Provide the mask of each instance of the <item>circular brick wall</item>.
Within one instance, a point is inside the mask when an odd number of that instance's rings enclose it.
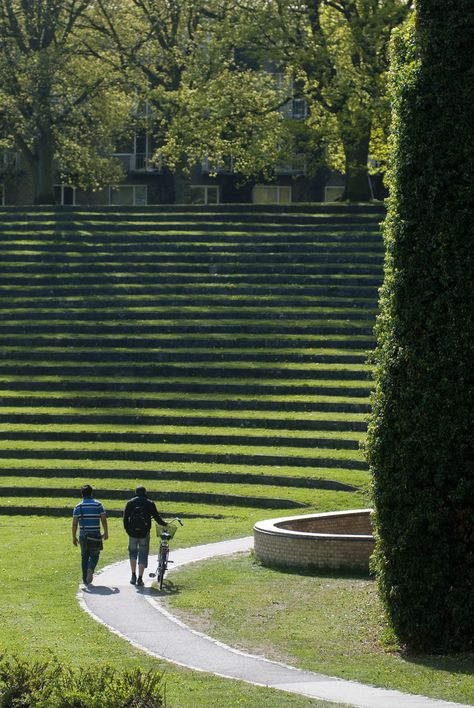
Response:
[[[372,509],[360,509],[299,516],[285,517],[258,522],[254,525],[254,551],[258,559],[264,564],[304,568],[310,567],[332,569],[354,569],[368,571],[369,561],[374,549],[374,542],[370,517]]]

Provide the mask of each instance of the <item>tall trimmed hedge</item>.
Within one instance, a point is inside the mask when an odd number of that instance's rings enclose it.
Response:
[[[372,472],[376,531],[375,565],[381,596],[399,641],[412,650],[437,652],[472,650],[474,642],[474,69],[472,50],[474,43],[474,10],[472,0],[417,0],[414,21],[393,38],[391,79],[393,119],[389,212],[383,228],[386,245],[385,278],[380,300],[381,310],[377,325],[376,384],[366,452]]]

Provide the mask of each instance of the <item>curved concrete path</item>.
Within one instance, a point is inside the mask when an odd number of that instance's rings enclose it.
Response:
[[[156,657],[191,669],[212,673],[226,678],[242,680],[251,683],[300,694],[314,698],[367,708],[438,708],[463,705],[378,688],[298,669],[239,651],[189,628],[167,611],[160,602],[160,593],[147,582],[144,590],[138,590],[129,584],[129,564],[128,560],[106,567],[97,574],[93,584],[78,594],[79,603],[92,617],[137,647]],[[253,537],[239,539],[172,551],[171,556],[175,568],[188,563],[250,550],[253,545]]]

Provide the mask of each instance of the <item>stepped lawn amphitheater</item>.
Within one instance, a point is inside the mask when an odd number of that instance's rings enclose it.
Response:
[[[112,516],[118,516],[135,483],[144,482],[165,515],[225,517],[236,505],[260,510],[260,517],[331,510],[330,499],[340,498],[339,508],[351,508],[353,490],[368,483],[367,467],[359,447],[366,425],[372,377],[365,357],[374,344],[373,331],[383,264],[383,245],[378,224],[383,217],[383,206],[311,205],[280,207],[226,206],[214,207],[152,207],[140,209],[1,209],[0,329],[2,361],[0,384],[0,513],[69,516],[81,484],[90,480]],[[312,503],[315,489],[323,500],[319,506]]]

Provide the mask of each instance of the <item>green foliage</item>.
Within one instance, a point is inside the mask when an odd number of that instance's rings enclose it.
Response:
[[[138,0],[129,8],[113,3],[101,3],[102,17],[100,21],[114,48],[116,60],[135,76],[150,105],[149,130],[156,137],[157,157],[175,172],[199,163],[207,157],[212,168],[228,167],[231,159],[234,170],[245,176],[265,172],[269,175],[281,154],[281,147],[285,142],[285,130],[278,108],[284,102],[269,77],[258,69],[242,66],[234,57],[235,42],[244,42],[244,24],[234,3],[206,2],[202,0],[179,0],[171,4],[163,0]]]
[[[232,168],[241,175],[249,176],[264,172],[270,177],[272,168],[283,155],[282,146],[285,141],[285,128],[281,116],[275,108],[278,103],[276,92],[269,77],[254,71],[236,71],[229,66],[197,88],[182,86],[177,97],[178,109],[169,124],[160,151],[167,162],[173,166],[178,162],[200,162],[206,155],[210,165],[216,169],[229,166],[228,161],[232,159]]]
[[[370,200],[367,164],[369,155],[380,163],[379,169],[384,169],[384,148],[386,143],[389,108],[386,96],[387,92],[388,45],[392,30],[403,22],[411,10],[412,3],[405,0],[383,0],[379,2],[367,2],[363,0],[318,0],[312,3],[305,0],[257,3],[257,13],[253,1],[249,3],[252,43],[251,52],[271,53],[276,62],[292,68],[297,93],[308,101],[310,112],[305,124],[313,135],[318,162],[324,158],[327,165],[346,173],[345,198],[353,201]]]
[[[143,671],[137,668],[119,672],[109,666],[90,667],[82,670],[73,670],[60,664],[54,656],[49,660],[31,661],[3,656],[0,661],[0,708],[26,707],[47,708],[159,708],[165,705],[162,673],[153,670]]]
[[[474,344],[474,233],[472,216],[474,172],[474,76],[470,44],[473,32],[469,24],[470,1],[421,0],[417,4],[417,18],[404,33],[398,33],[393,44],[392,99],[394,107],[390,181],[391,195],[385,233],[387,253],[377,329],[376,386],[368,438],[368,459],[372,470],[377,532],[376,566],[382,597],[399,640],[410,648],[435,651],[472,649],[474,640],[474,519],[472,501],[474,497],[473,458],[474,383],[472,371]]]
[[[23,157],[33,180],[36,202],[53,202],[54,160],[58,161],[65,180],[82,187],[94,189],[110,181],[116,181],[121,174],[107,155],[113,151],[113,142],[122,130],[130,109],[130,100],[122,89],[123,80],[104,58],[107,53],[99,34],[84,26],[92,4],[86,1],[78,3],[69,0],[21,3],[17,0],[0,0],[0,127]]]

